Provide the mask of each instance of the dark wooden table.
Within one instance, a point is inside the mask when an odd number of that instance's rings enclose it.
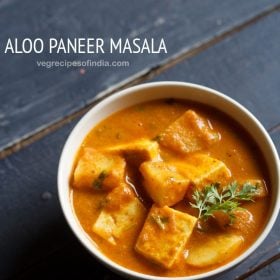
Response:
[[[58,160],[64,143],[70,131],[82,115],[102,98],[128,86],[150,81],[175,80],[198,83],[217,89],[236,99],[258,117],[270,134],[279,151],[280,143],[280,0],[203,0],[143,1],[105,0],[101,1],[33,0],[0,0],[0,156],[0,279],[73,279],[77,277],[85,279],[121,279],[95,260],[78,242],[66,224],[58,202],[56,180]],[[26,38],[72,37],[133,38],[165,38],[168,53],[145,55],[134,54],[56,55],[43,54],[16,55],[4,54],[4,45],[9,37]],[[217,279],[280,279],[280,220],[278,220],[267,239],[252,255],[241,264]],[[65,60],[120,60],[129,61],[130,67],[69,67],[40,68],[36,64],[37,60]]]

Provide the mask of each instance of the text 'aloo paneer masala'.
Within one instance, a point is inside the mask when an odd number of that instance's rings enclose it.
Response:
[[[189,276],[209,271],[225,264],[238,256],[252,244],[260,233],[265,223],[269,207],[270,195],[270,188],[263,162],[263,158],[252,139],[243,129],[228,117],[215,109],[204,105],[177,100],[159,100],[136,105],[115,113],[94,127],[84,140],[77,155],[71,180],[71,193],[74,211],[83,229],[104,254],[117,263],[125,267],[141,273],[168,277]]]

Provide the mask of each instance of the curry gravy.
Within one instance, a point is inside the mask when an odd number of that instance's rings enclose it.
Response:
[[[231,119],[215,109],[204,105],[177,100],[159,100],[135,105],[112,115],[101,122],[91,130],[81,145],[81,150],[86,147],[93,147],[97,150],[142,138],[153,139],[187,110],[191,109],[195,111],[201,116],[210,121],[213,128],[221,134],[220,142],[210,147],[206,152],[210,155],[224,162],[232,173],[234,180],[245,180],[249,178],[260,178],[265,180],[269,192],[269,183],[267,175],[266,165],[258,148],[250,136],[238,125]],[[92,232],[92,227],[99,214],[106,193],[101,191],[71,188],[71,197],[75,213],[82,227],[92,241],[104,254],[115,262],[129,269],[146,274],[162,276],[184,276],[202,273],[216,268],[226,263],[223,262],[210,267],[198,268],[187,265],[184,260],[184,256],[189,248],[197,243],[202,243],[206,235],[215,237],[216,229],[204,232],[195,229],[182,255],[172,268],[167,270],[149,262],[134,250],[134,246],[145,219],[136,227],[128,228],[123,237],[118,241],[117,245],[112,245]],[[243,236],[244,240],[242,247],[232,256],[225,261],[228,262],[235,258],[249,247],[256,240],[264,226],[267,218],[270,196],[257,200],[253,203],[244,203],[242,207],[246,208],[253,214],[254,222],[249,233]],[[141,184],[141,176],[132,170],[128,170],[128,181],[136,190],[141,200],[147,208],[151,206],[151,201],[147,196]],[[195,212],[184,200],[172,207],[194,216]],[[162,148],[162,157],[174,157],[175,155]],[[79,160],[79,152],[76,159]]]

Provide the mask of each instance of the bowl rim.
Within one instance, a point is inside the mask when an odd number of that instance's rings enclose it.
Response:
[[[278,154],[273,142],[268,133],[258,119],[247,109],[242,105],[230,97],[218,91],[208,87],[192,83],[173,81],[163,81],[159,82],[153,82],[141,84],[124,89],[113,94],[105,98],[92,107],[78,122],[71,131],[63,147],[59,161],[57,179],[59,202],[64,216],[69,226],[76,237],[89,252],[106,266],[116,272],[124,276],[131,276],[137,279],[164,280],[165,279],[187,280],[194,279],[204,279],[212,276],[217,275],[230,269],[242,262],[251,254],[256,250],[269,234],[277,218],[280,207],[280,182],[279,173],[280,167]],[[138,272],[124,267],[111,260],[94,246],[94,242],[81,227],[72,207],[72,202],[69,193],[65,192],[63,187],[65,178],[64,171],[65,159],[71,142],[81,126],[94,116],[94,112],[103,108],[119,99],[131,94],[147,89],[151,89],[165,86],[171,86],[196,89],[202,91],[212,94],[218,98],[222,99],[244,113],[257,127],[264,137],[273,157],[273,162],[275,166],[275,170],[278,170],[276,177],[277,186],[274,206],[272,209],[271,214],[263,230],[256,240],[252,243],[250,247],[240,255],[224,265],[212,270],[195,275],[174,277],[169,277],[155,276]],[[237,121],[233,116],[229,115],[236,121]],[[78,144],[80,148],[81,143]],[[188,98],[182,98],[184,100]],[[67,187],[69,188],[69,182]]]

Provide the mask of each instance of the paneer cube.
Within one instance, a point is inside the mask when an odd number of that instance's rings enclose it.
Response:
[[[86,148],[83,154],[78,162],[74,172],[73,185],[77,188],[89,188],[97,190],[109,190],[114,188],[120,185],[124,181],[125,171],[125,167],[126,165],[124,159],[117,155],[106,155],[92,148]]]
[[[153,205],[147,217],[143,228],[138,238],[135,246],[135,250],[149,260],[163,267],[168,268],[172,267],[178,257],[181,253],[191,235],[197,220],[194,216],[169,208],[168,206],[160,207]]]
[[[147,192],[154,202],[161,206],[171,206],[175,204],[184,198],[187,188],[189,184],[189,180],[180,175],[176,167],[172,165],[165,162],[152,162],[148,161],[141,164],[140,170],[144,178],[144,186]]]
[[[230,234],[224,233],[225,234],[213,235],[209,236],[206,241],[201,242],[197,242],[194,244],[190,244],[188,257],[186,259],[186,263],[193,266],[198,267],[204,267],[216,264],[223,262],[235,254],[238,250],[243,242],[244,242],[242,236],[234,234]]]
[[[213,130],[209,122],[201,117],[192,110],[188,110],[180,117],[174,122],[162,133],[159,141],[161,145],[162,145],[176,152],[182,153],[184,154],[201,150],[208,147],[212,144],[220,140],[220,134]]]
[[[117,244],[117,240],[129,229],[143,223],[145,216],[146,212],[145,208],[132,191],[128,186],[125,185],[120,187],[116,188],[110,193],[108,195],[105,201],[104,207],[98,217],[92,229],[95,233],[115,246]]]
[[[216,159],[205,154],[196,154],[189,156],[186,162],[178,162],[176,165],[181,174],[182,174],[187,178],[194,184],[196,188],[200,189],[208,184],[217,182],[222,183],[226,183],[231,176],[231,172],[222,161]]]
[[[118,154],[125,156],[128,161],[133,164],[137,166],[139,166],[142,162],[146,161],[150,161],[159,159],[159,146],[157,142],[146,139],[141,139],[126,144],[122,144],[107,148],[106,151],[113,153]]]

